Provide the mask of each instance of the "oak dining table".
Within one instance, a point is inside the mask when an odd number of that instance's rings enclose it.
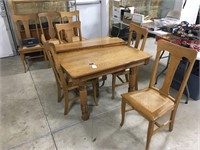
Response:
[[[129,84],[128,91],[133,91],[136,83],[136,79],[137,71],[139,66],[148,64],[151,57],[151,54],[137,49],[127,45],[124,41],[118,38],[111,39],[109,36],[108,38],[104,38],[104,43],[102,38],[94,39],[82,41],[76,43],[72,43],[59,45],[50,44],[50,48],[52,46],[54,50],[55,60],[56,65],[59,66],[63,73],[66,73],[69,78],[74,81],[72,83],[79,85],[79,90],[81,107],[82,115],[82,120],[89,120],[89,114],[87,100],[87,95],[86,82],[91,79],[98,78],[102,76],[110,74],[130,68],[129,79]]]

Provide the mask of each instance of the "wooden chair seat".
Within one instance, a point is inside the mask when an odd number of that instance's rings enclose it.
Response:
[[[156,89],[149,89],[148,88],[134,92],[123,94],[122,95],[123,98],[126,99],[127,103],[131,105],[135,110],[139,111],[144,115],[146,119],[154,121],[157,120],[157,119],[173,109],[174,109],[175,103],[169,98],[165,96],[160,94]]]
[[[43,49],[42,45],[38,44],[38,45],[31,47],[27,47],[23,46],[25,47],[20,47],[19,52],[34,52],[38,50],[38,51],[42,51],[40,50]]]
[[[48,40],[48,43],[59,44],[60,44],[59,40],[55,38],[53,39]]]

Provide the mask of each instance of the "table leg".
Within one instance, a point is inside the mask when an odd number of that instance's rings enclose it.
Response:
[[[132,67],[134,68],[130,68],[129,77],[129,85],[128,92],[132,92],[136,86],[137,73],[138,67]]]
[[[81,107],[82,113],[82,120],[88,120],[89,118],[88,108],[87,99],[87,90],[85,85],[81,85],[79,88],[80,98]]]

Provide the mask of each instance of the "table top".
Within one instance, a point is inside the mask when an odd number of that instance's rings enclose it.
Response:
[[[102,38],[89,39],[81,41],[80,41],[69,43],[56,45],[56,50],[55,48],[56,53],[60,53],[74,50],[81,49],[89,48],[100,47],[112,45],[121,45],[127,43],[124,40],[117,37],[100,37]]]
[[[64,53],[61,55],[59,55],[59,59],[61,59],[61,66],[72,79],[76,79],[79,78],[93,74],[97,74],[102,73],[103,76],[105,71],[106,72],[105,74],[113,73],[113,69],[114,71],[115,72],[124,69],[132,67],[137,63],[136,67],[141,61],[141,65],[143,64],[147,64],[151,56],[152,55],[148,53],[134,48],[126,45],[117,45],[119,46],[114,45],[116,46],[105,47],[101,47],[90,49],[86,49],[78,51],[73,51],[69,53]]]

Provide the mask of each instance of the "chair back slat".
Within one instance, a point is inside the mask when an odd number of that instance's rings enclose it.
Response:
[[[61,37],[63,36],[61,36],[63,33],[62,31],[64,31],[64,41],[65,40],[70,43],[71,42],[73,42],[74,33],[74,29],[76,29],[79,37],[79,40],[82,41],[81,28],[81,22],[79,21],[75,21],[77,22],[73,22],[65,24],[56,24],[56,29],[58,38],[60,43],[62,43],[62,39]]]
[[[76,11],[66,12],[59,12],[60,14],[61,20],[63,24],[67,22],[68,20],[68,23],[75,21],[79,21],[79,12],[77,9]]]
[[[77,21],[79,21],[79,12],[77,9],[76,11],[66,12],[59,12],[62,24],[63,23],[64,24],[65,23],[69,23]],[[76,29],[74,29],[74,35],[76,35],[77,37],[78,34]]]
[[[48,42],[45,42],[43,46],[47,55],[49,62],[50,66],[52,69],[54,73],[54,75],[56,79],[56,80],[59,84],[60,86],[61,84],[61,80],[56,68],[55,59],[54,61],[53,55],[51,51],[52,48],[53,50],[53,47],[49,47],[49,46]]]
[[[54,23],[60,23],[61,21],[60,16],[58,12],[45,12],[43,13],[38,13],[39,20],[40,24],[40,27],[42,31],[42,34],[44,34],[46,38],[47,39],[48,39],[47,37],[49,36],[50,39],[52,39],[56,38],[56,32],[54,27]],[[47,22],[48,26],[48,34],[47,36],[44,31],[45,28],[43,24],[44,23]]]
[[[136,38],[134,47],[143,51],[145,46],[146,41],[148,33],[147,29],[143,28],[142,27],[137,25],[134,23],[130,23],[129,26],[129,32],[128,45],[130,45],[132,40],[133,33],[135,32],[136,34]],[[143,36],[143,40],[140,48],[139,49],[139,45],[141,41],[142,36]]]

